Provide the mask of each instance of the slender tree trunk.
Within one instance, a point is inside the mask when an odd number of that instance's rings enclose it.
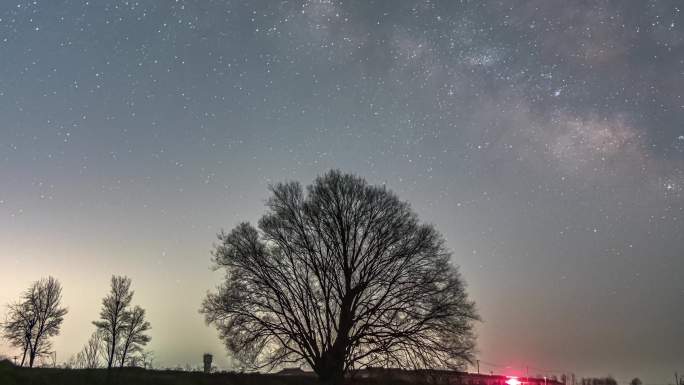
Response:
[[[33,367],[35,359],[37,355],[40,339],[41,341],[43,330],[43,324],[41,323],[39,328],[36,334],[33,344],[30,344],[29,361],[29,367]]]
[[[117,324],[118,323],[114,322],[113,323],[111,331],[111,339],[109,352],[108,363],[107,369],[110,370],[114,362],[114,357],[116,349],[117,342],[117,338],[118,336],[116,332]]]
[[[40,337],[36,337],[35,343],[29,343],[29,367],[32,368],[34,364],[34,362],[36,355],[38,343],[38,338]]]
[[[127,351],[129,347],[129,344],[127,340],[122,350],[122,356],[120,362],[120,369],[124,367],[125,359],[126,359]]]
[[[111,369],[114,357],[115,345],[114,339],[112,336],[112,340],[111,345],[109,351],[108,364],[107,368],[108,370]]]
[[[29,343],[25,343],[23,351],[22,358],[20,365],[20,367],[23,367],[25,363],[27,353],[29,345],[27,344]]]

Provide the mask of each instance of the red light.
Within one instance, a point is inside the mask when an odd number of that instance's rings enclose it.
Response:
[[[520,385],[522,384],[518,379],[517,377],[510,377],[506,382],[506,384],[511,385]]]

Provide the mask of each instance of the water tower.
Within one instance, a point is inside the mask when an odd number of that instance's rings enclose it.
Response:
[[[203,355],[204,373],[209,373],[211,372],[212,362],[213,357],[212,354],[206,353]]]

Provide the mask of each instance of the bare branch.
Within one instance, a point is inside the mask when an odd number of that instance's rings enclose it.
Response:
[[[217,267],[226,269],[226,280],[217,292],[208,294],[201,309],[208,323],[215,325],[230,351],[245,364],[255,368],[272,368],[291,362],[308,364],[323,380],[337,382],[347,370],[377,364],[404,367],[458,368],[471,359],[474,349],[473,323],[478,319],[473,302],[468,299],[463,282],[439,233],[430,225],[420,224],[412,209],[384,187],[370,186],[361,178],[332,171],[319,178],[304,192],[299,182],[271,185],[272,196],[267,202],[268,212],[259,220],[258,229],[247,223],[240,224],[229,233],[221,233],[212,257]]]

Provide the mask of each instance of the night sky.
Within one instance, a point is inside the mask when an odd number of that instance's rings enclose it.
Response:
[[[477,328],[482,372],[544,374],[613,375],[623,383],[638,375],[647,385],[673,382],[673,371],[684,372],[684,21],[681,1],[399,1],[56,0],[2,1],[0,10],[0,305],[17,299],[30,282],[51,274],[62,281],[68,314],[55,344],[59,361],[65,361],[87,341],[113,273],[133,279],[134,303],[147,308],[156,366],[199,365],[204,352],[213,352],[221,368],[232,365],[214,329],[206,326],[198,310],[205,293],[220,282],[224,273],[211,270],[210,253],[217,232],[245,220],[255,222],[263,212],[268,183],[295,179],[305,184],[332,167],[359,174],[375,185],[384,183],[444,234],[484,321]],[[5,342],[0,342],[0,354],[13,354]]]

